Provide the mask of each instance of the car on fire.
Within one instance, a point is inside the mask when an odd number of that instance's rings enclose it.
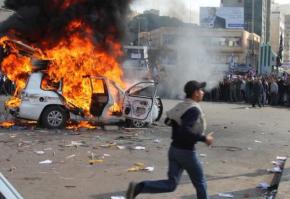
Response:
[[[117,83],[103,76],[84,76],[82,81],[88,85],[90,106],[87,111],[82,109],[68,101],[63,95],[63,81],[53,82],[48,81],[47,75],[42,67],[48,64],[49,60],[34,60],[34,64],[35,68],[27,79],[25,87],[17,93],[13,100],[8,101],[5,106],[6,110],[16,118],[36,121],[42,126],[46,128],[53,129],[63,128],[67,125],[68,121],[88,121],[94,124],[102,124],[123,123],[135,127],[140,128],[159,120],[162,114],[163,108],[161,99],[156,95],[158,85],[153,81],[142,81],[134,84],[126,90],[122,89]],[[25,52],[27,47],[18,42],[18,44]]]

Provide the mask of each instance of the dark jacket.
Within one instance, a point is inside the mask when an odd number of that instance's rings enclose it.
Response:
[[[197,121],[197,120],[201,114],[197,107],[193,107],[189,109],[182,115],[181,120],[181,125],[179,125],[175,122],[173,120],[172,127],[172,141],[171,145],[175,147],[176,148],[188,150],[195,150],[195,144],[199,141],[205,142],[206,140],[206,136],[201,133],[203,132],[193,132],[193,127]]]

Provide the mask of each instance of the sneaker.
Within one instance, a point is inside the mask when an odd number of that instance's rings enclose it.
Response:
[[[130,183],[127,190],[126,195],[126,199],[134,199],[135,198],[134,194],[137,183],[133,182],[130,182]]]

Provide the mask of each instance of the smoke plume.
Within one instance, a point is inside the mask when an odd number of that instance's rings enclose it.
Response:
[[[93,40],[99,44],[99,45],[103,43],[105,49],[106,45],[105,42],[108,36],[109,38],[115,41],[119,41],[124,36],[125,24],[125,19],[129,8],[130,0],[120,0],[116,1],[112,0],[43,0],[5,0],[4,5],[6,8],[16,11],[13,15],[5,21],[0,24],[0,36],[7,35],[15,38],[37,47],[42,48],[51,48],[60,41],[61,38],[66,38],[72,33],[66,30],[69,23],[74,20],[78,20],[90,27],[93,31]],[[83,27],[80,26],[74,29],[73,31],[86,36]]]
[[[219,81],[222,80],[225,72],[228,69],[227,66],[222,65],[214,64],[216,56],[218,57],[217,53],[211,50],[209,45],[207,45],[209,38],[204,36],[204,30],[198,28],[188,29],[180,29],[177,34],[176,41],[173,46],[175,46],[177,54],[177,62],[175,66],[171,68],[165,68],[166,73],[163,79],[165,80],[163,84],[161,82],[161,89],[167,96],[180,98],[184,95],[183,91],[183,87],[186,82],[190,80],[205,81],[207,84],[206,90],[209,90],[213,88],[218,85]]]

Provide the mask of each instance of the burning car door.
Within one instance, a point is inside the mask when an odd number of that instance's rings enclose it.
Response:
[[[140,82],[134,85],[128,89],[125,93],[123,107],[123,115],[128,119],[135,121],[140,121],[148,123],[152,123],[155,119],[156,112],[157,112],[154,107],[154,102],[156,97],[156,93],[157,89],[156,84],[152,81],[148,81],[144,82]]]

